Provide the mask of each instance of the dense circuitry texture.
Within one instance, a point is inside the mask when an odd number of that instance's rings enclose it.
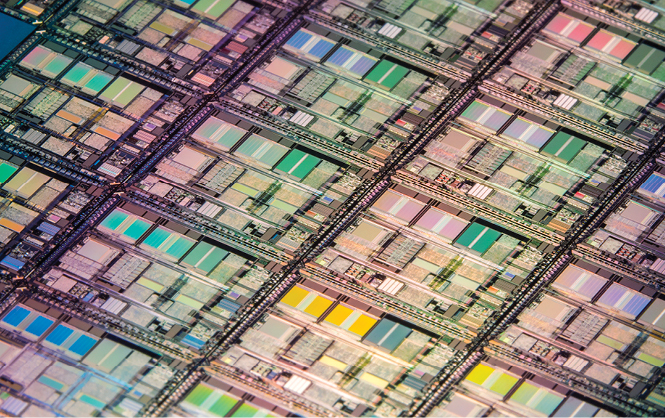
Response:
[[[425,417],[538,416],[569,417],[665,416],[665,154],[665,0],[0,0],[0,416],[366,417]]]

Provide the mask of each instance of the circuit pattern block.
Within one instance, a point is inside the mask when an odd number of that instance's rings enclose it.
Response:
[[[15,417],[584,417],[665,416],[665,0],[0,0],[0,415]]]

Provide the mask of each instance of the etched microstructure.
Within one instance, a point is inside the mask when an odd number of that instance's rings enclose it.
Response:
[[[0,0],[0,416],[24,417],[665,417],[665,16],[664,0]]]

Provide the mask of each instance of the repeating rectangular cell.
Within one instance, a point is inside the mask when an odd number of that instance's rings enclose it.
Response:
[[[586,47],[601,52],[605,53],[622,61],[635,48],[636,44],[635,42],[629,40],[605,30],[602,29],[597,32],[585,46]]]
[[[0,217],[0,225],[13,231],[19,233],[31,222],[39,215],[39,212],[34,211],[16,203],[11,203],[7,209],[3,211]]]
[[[566,399],[553,416],[554,417],[568,417],[593,417],[600,409],[590,404],[576,398],[571,397]]]
[[[594,26],[562,13],[560,13],[543,29],[547,32],[562,36],[575,43],[579,44],[587,38],[588,36],[595,28]]]
[[[242,418],[246,417],[267,416],[271,415],[263,415],[266,411],[261,411],[257,408],[247,403],[244,403],[238,407],[238,408],[231,416],[231,418]],[[284,388],[294,391],[294,388],[291,387],[292,383],[290,382],[297,378],[301,381],[306,379],[299,378],[296,376],[292,376],[289,382],[286,383]],[[303,389],[295,392],[300,394],[305,390]],[[312,382],[305,381],[310,384]]]
[[[469,226],[455,242],[457,244],[465,247],[482,254],[488,250],[501,236],[501,233],[491,228],[485,226],[475,222]]]
[[[86,64],[79,62],[74,65],[60,80],[64,84],[80,88],[82,92],[95,96],[113,79],[113,76],[105,72],[97,70]]]
[[[651,298],[647,296],[616,283],[613,283],[603,294],[597,302],[597,304],[611,310],[619,315],[634,319],[638,316],[651,301]]]
[[[9,179],[18,169],[18,167],[4,160],[0,160],[0,183],[3,183]]]
[[[264,70],[279,77],[286,81],[287,80],[293,80],[295,75],[300,73],[302,71],[302,67],[292,63],[286,60],[279,57],[275,57],[271,62]]]
[[[531,56],[540,60],[550,63],[555,62],[558,57],[563,53],[563,51],[548,44],[540,41],[536,41],[530,49],[528,50],[527,55]]]
[[[464,381],[466,384],[471,383],[471,388],[475,385],[479,386],[503,398],[515,385],[518,381],[518,379],[500,369],[496,369],[490,366],[481,363],[476,366],[466,377]]]
[[[60,362],[55,362],[54,364],[47,368],[41,376],[28,388],[26,392],[34,390],[36,392],[43,393],[44,386],[51,388],[59,394],[67,392],[70,387],[78,381],[83,374],[83,372],[73,367],[64,364]]]
[[[192,148],[185,146],[176,155],[172,157],[172,161],[178,164],[185,169],[190,173],[196,173],[210,161],[211,157],[208,155],[198,151]]]
[[[58,53],[56,53],[45,47],[38,45],[19,63],[20,66],[37,71],[50,78],[56,78],[64,69],[70,65],[73,60],[68,57]]]
[[[204,242],[200,242],[190,251],[180,264],[201,272],[206,275],[212,271],[229,253],[227,251],[220,248]]]
[[[369,316],[358,310],[339,304],[328,314],[324,320],[325,322],[339,327],[362,337],[364,335],[372,328],[376,322],[375,318]]]
[[[644,226],[651,226],[655,221],[661,217],[662,213],[642,204],[631,200],[620,213],[622,220],[627,220],[635,223],[630,226],[637,224]],[[608,224],[608,229],[610,228]]]
[[[661,299],[654,299],[653,302],[644,312],[639,318],[638,322],[639,322],[647,326],[652,326],[656,329],[660,331],[665,331],[665,300]]]
[[[298,207],[278,199],[273,198],[268,202],[269,206],[270,206],[290,214],[294,214],[298,209]]]
[[[378,244],[382,242],[386,236],[390,234],[390,232],[382,227],[366,220],[362,220],[358,225],[352,232],[351,234],[356,237],[360,238],[369,242],[373,244]]]
[[[653,199],[658,201],[665,202],[665,176],[658,173],[652,173],[643,184],[639,187],[638,192]]]
[[[52,178],[27,167],[24,167],[9,181],[3,185],[3,189],[19,197],[26,199],[30,198],[33,194],[49,180]]]
[[[17,305],[9,312],[5,316],[0,322],[0,326],[7,329],[14,330],[22,334],[24,337],[32,340],[36,340],[42,336],[55,322],[55,320],[47,316],[24,307]]]
[[[81,362],[105,373],[111,373],[113,369],[121,363],[127,356],[131,354],[132,350],[125,346],[110,340],[105,339],[93,349]]]
[[[636,47],[623,63],[627,67],[636,69],[638,71],[648,74],[652,74],[665,60],[665,51],[645,44],[640,44],[637,48]]]
[[[237,144],[240,139],[248,132],[244,130],[214,117],[211,117],[204,122],[192,135],[193,138],[213,145],[225,151],[227,151]]]
[[[76,253],[82,256],[101,264],[105,264],[118,254],[118,250],[105,244],[93,239],[89,239]]]
[[[406,75],[409,71],[408,69],[402,66],[386,60],[381,60],[364,79],[367,81],[377,84],[385,89],[390,90],[398,84]]]
[[[406,326],[387,319],[382,319],[371,331],[365,338],[364,342],[380,347],[390,352],[394,351],[411,333],[412,329]]]
[[[450,166],[454,166],[466,157],[471,149],[479,142],[475,139],[467,134],[453,129],[443,137],[439,137],[436,141],[432,141],[426,148],[426,155],[435,160]]]
[[[206,341],[199,339],[201,338],[194,337],[191,333],[187,335],[180,341],[183,343],[198,349],[201,349],[204,345]]]
[[[43,345],[55,350],[64,351],[67,356],[79,360],[88,353],[97,342],[98,338],[92,337],[77,329],[60,323],[57,327],[46,336],[42,343]]]
[[[229,413],[236,405],[239,401],[220,390],[212,387],[204,383],[199,383],[187,396],[180,404],[180,407],[187,411],[194,413],[196,415],[227,417]]]
[[[71,400],[63,406],[63,410],[69,415],[74,416],[87,415],[91,416],[96,415],[121,391],[121,387],[96,377],[91,377],[70,394]]]
[[[509,403],[513,402],[527,407],[545,415],[550,415],[557,408],[564,398],[562,395],[550,391],[544,388],[536,386],[528,382],[523,382],[520,386],[510,398],[508,402]]]
[[[352,48],[343,45],[335,51],[329,59],[325,63],[325,65],[345,73],[350,72],[352,76],[359,78],[363,76],[375,65],[378,60],[376,58],[360,52]]]
[[[294,149],[275,167],[274,171],[280,171],[297,178],[299,180],[301,180],[309,174],[321,161],[321,159],[313,156],[297,149]]]
[[[152,223],[130,213],[118,208],[116,208],[102,221],[98,227],[99,230],[117,237],[121,240],[133,244],[152,226]]]
[[[332,305],[333,301],[316,293],[318,292],[311,291],[299,286],[295,286],[282,298],[280,302],[313,316],[317,318],[319,317]]]
[[[254,160],[264,167],[271,168],[285,155],[289,148],[257,135],[250,135],[234,153],[239,156]]]
[[[570,305],[553,298],[546,296],[539,304],[536,308],[535,312],[553,320],[550,322],[557,324],[564,324],[576,310],[576,308]]]
[[[440,410],[440,412],[436,411],[436,415],[429,415],[432,416],[440,416],[461,417],[465,418],[470,417],[478,417],[483,416],[484,412],[488,409],[488,407],[472,399],[457,393],[455,393],[449,403],[445,407]]]
[[[0,88],[6,92],[13,94],[20,97],[26,96],[30,93],[35,89],[36,85],[24,79],[12,74],[4,81],[0,84]]]
[[[305,29],[299,29],[286,43],[283,48],[288,51],[298,55],[303,55],[307,58],[315,62],[319,62],[333,47],[336,42],[331,41]]]
[[[460,117],[474,123],[476,123],[495,131],[499,130],[505,123],[510,118],[511,114],[502,110],[479,101],[475,100],[472,104],[467,107]]]
[[[425,214],[416,222],[415,227],[416,229],[420,229],[426,232],[433,232],[443,238],[447,241],[451,241],[459,235],[468,223],[462,219],[435,208],[429,208]]]
[[[185,38],[185,42],[196,47],[206,51],[209,51],[223,39],[225,32],[213,28],[206,25],[199,25],[190,35]]]
[[[373,210],[391,215],[404,222],[408,223],[425,207],[424,203],[391,190],[387,190],[374,204],[372,207]]]
[[[552,137],[554,131],[552,130],[518,117],[508,126],[502,134],[510,138],[522,141],[529,145],[530,145],[539,149]]]
[[[172,260],[178,260],[193,246],[196,241],[183,235],[160,226],[154,230],[151,234],[146,237],[140,245],[140,247],[150,251],[156,251]]]
[[[131,101],[145,89],[145,86],[122,77],[119,77],[108,86],[101,94],[99,98],[107,102],[122,108],[126,107]]]
[[[194,5],[191,10],[205,15],[215,19],[219,18],[224,12],[232,6],[235,0],[198,0]]]
[[[570,264],[559,276],[552,285],[556,289],[571,296],[576,299],[590,301],[606,283],[607,279],[583,269]]]
[[[552,137],[544,148],[540,152],[546,155],[549,155],[563,161],[563,162],[568,163],[586,146],[587,142],[572,135],[567,134],[563,132],[559,132],[554,136]]]

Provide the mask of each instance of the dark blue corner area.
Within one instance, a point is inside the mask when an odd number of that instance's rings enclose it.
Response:
[[[9,54],[35,30],[35,26],[6,14],[0,12],[0,62]]]

